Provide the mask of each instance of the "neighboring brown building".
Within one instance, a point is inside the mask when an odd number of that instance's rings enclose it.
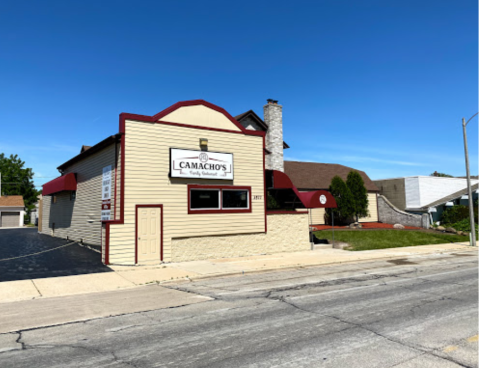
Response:
[[[365,172],[349,167],[338,164],[319,163],[309,162],[284,161],[284,171],[289,177],[297,188],[301,191],[324,190],[328,190],[334,176],[340,176],[345,182],[350,171],[355,170],[360,174],[364,181],[365,186],[368,191],[368,196],[369,204],[368,209],[369,213],[369,217],[360,218],[360,222],[378,222],[377,201],[377,195],[379,190],[372,180],[368,176]],[[322,208],[310,209],[310,220],[311,224],[325,224],[324,218],[325,210]]]
[[[20,227],[24,225],[25,207],[23,197],[19,195],[5,195],[0,197],[0,227]]]

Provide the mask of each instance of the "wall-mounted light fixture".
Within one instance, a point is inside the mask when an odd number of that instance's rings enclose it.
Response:
[[[200,138],[199,141],[200,146],[203,151],[206,151],[208,146],[208,139],[204,138]]]

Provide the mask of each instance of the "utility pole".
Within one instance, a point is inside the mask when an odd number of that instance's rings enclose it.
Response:
[[[474,208],[473,203],[471,183],[469,167],[469,161],[468,150],[467,139],[466,126],[473,117],[477,115],[477,112],[474,116],[469,119],[467,124],[464,117],[462,120],[464,143],[465,155],[466,171],[467,179],[468,193],[469,211],[471,231],[471,246],[476,246],[476,236],[474,216]]]

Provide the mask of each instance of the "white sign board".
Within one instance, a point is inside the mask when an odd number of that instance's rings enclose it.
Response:
[[[233,154],[177,149],[171,148],[170,151],[170,176],[174,178],[187,178],[210,179],[233,180]]]
[[[320,199],[320,203],[324,205],[325,203],[326,205],[327,199],[325,195],[321,195],[319,199]]]
[[[112,166],[110,165],[103,168],[102,183],[102,203],[101,220],[103,221],[111,219],[111,186],[112,182],[111,175]]]

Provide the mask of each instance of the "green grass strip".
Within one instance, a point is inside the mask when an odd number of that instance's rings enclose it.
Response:
[[[424,245],[449,243],[462,242],[470,241],[468,236],[451,235],[442,233],[430,233],[418,231],[404,230],[343,230],[334,232],[334,240],[348,243],[352,247],[348,250],[356,251],[402,247]],[[325,239],[332,240],[332,231],[328,230],[324,230],[315,232],[316,237],[320,239]]]

